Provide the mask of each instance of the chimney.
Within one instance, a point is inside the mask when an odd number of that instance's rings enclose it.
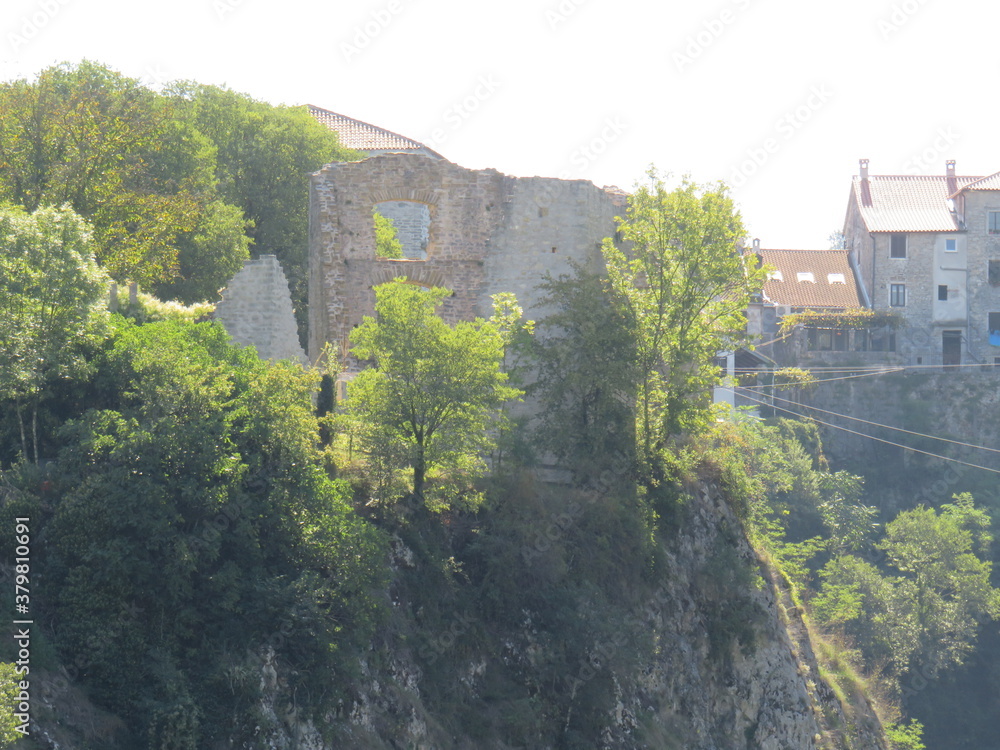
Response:
[[[956,164],[955,160],[946,160],[946,176],[949,178],[956,178]]]
[[[860,169],[860,175],[862,180],[867,182],[868,178],[868,171],[869,159],[859,159]]]
[[[753,241],[753,250],[755,253],[759,253],[760,249],[760,242],[759,238],[754,238]]]

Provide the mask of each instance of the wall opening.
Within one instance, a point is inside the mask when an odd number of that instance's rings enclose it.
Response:
[[[942,359],[944,365],[960,365],[962,356],[961,349],[962,331],[942,331]]]
[[[413,201],[386,201],[375,204],[373,208],[373,217],[376,239],[376,255],[383,258],[417,260],[426,260],[429,242],[431,221],[429,206],[424,203]]]

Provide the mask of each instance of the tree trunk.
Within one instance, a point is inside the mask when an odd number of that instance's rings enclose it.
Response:
[[[413,491],[416,497],[422,499],[422,495],[425,478],[425,469],[424,446],[418,443],[416,458],[414,462],[413,473],[414,482]]]
[[[37,466],[39,462],[38,455],[38,446],[37,423],[37,412],[38,408],[37,403],[33,406],[32,413],[32,433],[33,441],[34,463]]]
[[[22,446],[22,455],[25,461],[29,460],[24,422],[23,417],[23,411],[20,403],[17,403],[15,408],[17,414]]]

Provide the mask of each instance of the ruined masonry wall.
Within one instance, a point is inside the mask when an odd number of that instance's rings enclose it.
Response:
[[[254,345],[262,359],[291,359],[304,363],[308,361],[298,339],[292,303],[287,280],[276,257],[272,255],[265,255],[255,260],[247,261],[222,292],[222,300],[216,307],[213,318],[222,322],[234,343],[246,346]]]
[[[439,311],[449,323],[491,314],[491,294],[514,291],[530,319],[544,314],[537,286],[547,271],[556,276],[571,273],[571,259],[586,266],[601,263],[600,242],[616,232],[614,217],[625,212],[625,195],[600,189],[589,182],[541,178],[514,178],[492,170],[469,170],[446,161],[411,155],[386,154],[355,162],[330,164],[312,176],[310,226],[309,353],[314,359],[327,341],[343,348],[352,329],[374,312],[373,286],[401,276],[423,286],[444,286],[454,292]],[[430,218],[426,260],[392,260],[376,257],[372,207],[388,201],[413,201],[427,205]]]

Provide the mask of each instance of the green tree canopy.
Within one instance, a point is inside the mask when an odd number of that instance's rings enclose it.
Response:
[[[23,414],[27,409],[34,416],[46,382],[51,379],[77,377],[88,369],[88,364],[83,355],[87,344],[101,334],[106,313],[100,302],[108,289],[107,278],[97,265],[92,251],[90,230],[84,221],[69,208],[42,207],[29,214],[17,208],[0,209],[0,321],[0,397],[13,403],[20,423],[23,456],[29,457]],[[36,462],[38,441],[37,434],[33,428],[32,443]]]
[[[623,245],[606,238],[603,249],[615,302],[627,322],[635,343],[637,365],[641,374],[637,429],[643,464],[650,467],[654,455],[670,436],[702,423],[711,386],[717,382],[719,369],[711,363],[718,352],[736,347],[745,337],[745,311],[751,294],[764,280],[763,270],[744,262],[740,247],[745,229],[724,184],[702,187],[685,178],[677,189],[669,190],[654,169],[649,170],[650,185],[639,186],[629,200],[627,216],[619,220]]]
[[[215,744],[225,724],[228,739],[253,730],[261,682],[250,657],[272,647],[275,664],[303,709],[316,710],[345,670],[357,644],[369,638],[380,611],[376,592],[381,585],[381,536],[354,514],[345,482],[328,479],[317,452],[318,434],[311,400],[316,374],[289,363],[264,363],[252,351],[233,346],[219,325],[163,322],[134,327],[118,318],[113,344],[102,358],[98,378],[105,384],[101,405],[65,426],[53,509],[32,511],[45,547],[38,573],[61,583],[49,595],[52,616],[60,623],[57,645],[66,664],[85,664],[78,677],[96,700],[125,719],[135,736],[133,746],[195,750]]]
[[[847,554],[833,559],[823,570],[824,587],[815,601],[816,612],[824,621],[843,625],[846,631],[856,637],[869,659],[889,658],[898,674],[923,665],[934,672],[962,663],[974,644],[980,624],[1000,616],[1000,593],[989,583],[993,563],[983,559],[991,540],[988,514],[974,506],[971,496],[964,492],[939,511],[923,507],[903,512],[886,526],[884,539],[876,546],[885,552],[887,565],[896,572],[884,576],[873,566]]]
[[[375,287],[377,318],[368,317],[351,333],[352,354],[371,364],[349,383],[348,407],[359,425],[365,425],[363,438],[374,465],[387,477],[403,466],[412,468],[412,490],[415,497],[424,498],[428,479],[437,478],[430,504],[449,501],[485,469],[482,454],[494,447],[497,430],[504,426],[503,404],[520,396],[522,391],[507,385],[508,377],[501,367],[511,332],[508,325],[480,319],[448,326],[434,311],[451,292],[438,288],[426,290],[398,280]],[[499,312],[506,319],[506,305]]]

